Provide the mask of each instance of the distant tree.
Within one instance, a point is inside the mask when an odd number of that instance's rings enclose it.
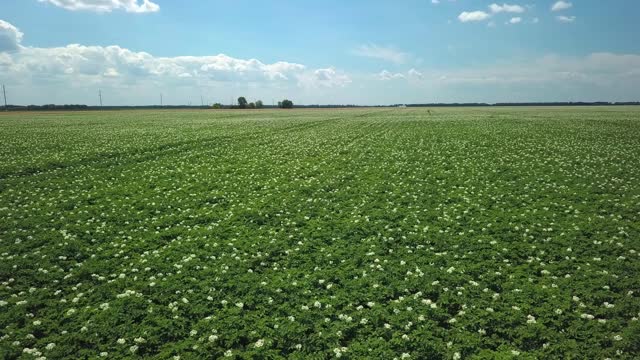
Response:
[[[239,108],[241,108],[243,109],[247,107],[247,101],[245,97],[239,97],[237,101],[238,103]]]
[[[222,104],[218,103],[216,103],[212,105],[212,108],[217,109],[221,109],[223,107]]]
[[[293,108],[293,102],[290,100],[286,99],[281,102],[278,103],[281,108],[285,109],[289,109]]]
[[[280,100],[278,103],[278,108],[282,108],[282,103]]]
[[[256,108],[262,108],[263,106],[263,102],[261,100],[257,100],[255,103]]]
[[[250,102],[252,103],[249,103],[248,107],[251,109],[255,109],[256,108],[256,104],[254,102]]]

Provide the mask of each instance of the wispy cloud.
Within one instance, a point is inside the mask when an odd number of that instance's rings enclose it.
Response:
[[[380,72],[373,75],[374,79],[379,80],[385,81],[394,80],[410,80],[418,81],[424,78],[423,73],[419,71],[414,68],[412,68],[405,73],[393,73],[387,70],[383,70]]]
[[[489,5],[489,8],[492,13],[499,13],[503,12],[512,13],[521,13],[525,12],[525,8],[519,5],[513,5],[507,4],[499,5],[494,3],[494,4]]]
[[[384,70],[374,76],[379,80],[383,80],[384,81],[398,79],[404,79],[405,77],[403,74],[399,73],[392,73],[386,70]]]
[[[124,10],[131,13],[146,13],[159,11],[160,6],[150,0],[137,0],[38,0],[39,2],[46,3],[72,11],[110,12],[114,10]]]
[[[566,23],[571,23],[575,21],[576,17],[574,16],[566,16],[560,15],[562,16],[557,16],[556,18],[559,22]]]
[[[631,55],[608,53],[595,53],[582,57],[569,57],[552,55],[510,63],[498,65],[465,68],[441,73],[435,72],[430,73],[429,76],[448,83],[481,83],[485,84],[496,83],[526,84],[547,83],[560,83],[577,82],[581,84],[591,83],[601,85],[610,85],[614,86],[619,82],[631,83],[637,85],[640,80],[640,55]],[[633,96],[638,96],[638,91],[636,90]]]
[[[402,64],[408,61],[409,57],[409,54],[395,49],[391,47],[387,47],[379,46],[375,44],[367,44],[359,46],[352,51],[353,54],[359,56],[377,59],[398,64]]]

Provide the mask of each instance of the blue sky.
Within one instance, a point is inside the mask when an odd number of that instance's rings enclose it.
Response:
[[[297,103],[336,103],[381,104],[412,102],[595,101],[617,101],[640,100],[640,21],[640,2],[636,0],[511,1],[503,2],[474,0],[340,1],[277,1],[77,0],[4,0],[0,20],[0,80],[7,85],[9,102],[18,104],[65,103],[96,104],[98,88],[104,93],[106,104],[158,104],[161,91],[168,104],[200,103],[201,94],[207,102],[224,102],[242,95],[269,103],[272,99],[291,98]]]

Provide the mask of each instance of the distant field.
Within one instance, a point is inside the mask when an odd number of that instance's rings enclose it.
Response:
[[[484,108],[450,109],[383,108],[323,110],[54,112],[50,113],[0,113],[0,359],[170,358],[319,359],[335,358],[360,359],[554,358],[621,359],[640,356],[640,107],[573,107],[569,108]]]

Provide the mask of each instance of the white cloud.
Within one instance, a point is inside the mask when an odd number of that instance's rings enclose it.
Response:
[[[440,73],[432,71],[429,75],[447,83],[503,84],[573,83],[582,86],[587,84],[598,85],[615,85],[620,82],[635,82],[636,85],[640,85],[640,55],[627,55],[608,53],[594,53],[584,57],[566,57],[551,55],[532,60],[492,66],[469,68]]]
[[[357,80],[366,91],[354,95],[369,99],[374,98],[379,103],[463,102],[524,102],[547,101],[631,101],[640,98],[640,55],[630,55],[607,53],[595,53],[587,56],[569,57],[552,55],[511,61],[503,60],[499,63],[482,66],[468,66],[443,70],[424,68],[418,69],[422,76],[421,80],[413,80],[407,75],[407,81],[393,81],[379,82],[376,77],[369,76],[369,83],[364,79]]]
[[[532,19],[531,22],[533,24],[537,24],[539,23],[539,19],[540,18],[536,17]]]
[[[6,21],[0,20],[0,52],[7,51],[11,51],[18,50],[23,36],[23,33],[19,31],[19,29],[14,26]]]
[[[181,92],[205,88],[216,89],[220,93],[239,91],[246,95],[259,91],[272,96],[293,96],[309,89],[344,87],[351,83],[351,78],[346,74],[334,68],[309,69],[301,64],[283,61],[264,63],[256,59],[241,59],[222,54],[210,56],[192,56],[158,57],[145,52],[138,52],[117,46],[88,46],[73,44],[61,47],[45,48],[20,46],[22,35],[16,27],[0,19],[0,50],[9,50],[0,53],[0,74],[13,91],[22,88],[24,103],[52,102],[75,103],[87,102],[87,93],[97,88],[112,90],[111,97],[120,96],[125,105],[129,100],[140,105],[141,99],[162,89],[169,90],[182,88]],[[233,90],[241,87],[245,90]],[[63,94],[72,94],[63,98]]]
[[[509,20],[509,24],[516,24],[521,23],[522,19],[521,17],[514,17]]]
[[[20,73],[27,77],[36,77],[53,79],[61,77],[71,81],[70,74],[77,79],[84,76],[98,82],[103,77],[122,77],[128,79],[155,79],[160,78],[168,80],[192,77],[212,81],[241,81],[262,82],[295,80],[305,69],[304,65],[280,61],[272,64],[267,64],[255,59],[239,59],[222,54],[211,56],[156,57],[144,52],[136,52],[117,46],[87,46],[72,44],[64,47],[50,48],[24,48],[13,56],[14,63],[9,72],[16,74]]]
[[[312,72],[312,76],[302,76],[300,79],[299,84],[303,86],[308,86],[315,87],[319,86],[326,87],[343,87],[352,82],[349,76],[343,73],[338,72],[335,68],[331,67],[330,68],[318,69]]]
[[[404,79],[405,77],[403,74],[399,73],[392,73],[386,70],[384,70],[374,76],[376,79],[385,81],[399,79]]]
[[[114,68],[108,68],[103,74],[103,76],[108,77],[116,77],[120,76],[119,72]]]
[[[465,11],[461,13],[458,17],[460,22],[477,22],[484,21],[492,17],[492,15],[502,13],[523,13],[527,10],[525,8],[519,5],[514,5],[504,3],[501,5],[493,3],[488,6],[490,13],[483,11],[473,11],[469,12]],[[520,22],[522,18],[518,17],[511,18],[516,22],[507,21],[512,24]],[[495,22],[491,21],[488,25],[490,27],[495,27]],[[520,19],[520,20],[514,20],[515,19]]]
[[[362,45],[353,50],[352,53],[358,56],[367,57],[386,61],[398,64],[402,64],[406,62],[409,58],[409,54],[402,52],[390,47],[385,47],[379,46],[375,44],[368,44],[366,45]]]
[[[75,11],[109,12],[116,10],[124,10],[131,13],[141,13],[156,12],[160,9],[159,5],[149,0],[142,0],[142,4],[139,0],[38,0],[39,2],[48,3],[68,10]]]
[[[380,72],[373,75],[373,78],[376,80],[386,81],[395,80],[404,80],[402,79],[417,81],[423,79],[424,77],[423,73],[419,71],[414,68],[412,68],[405,73],[407,74],[399,73],[393,73],[387,70],[383,70]]]
[[[490,9],[492,13],[499,13],[503,12],[512,13],[521,13],[525,12],[525,8],[519,5],[511,5],[507,4],[499,5],[494,3],[490,5],[489,6],[489,10]]]
[[[554,3],[551,8],[552,11],[560,11],[568,9],[572,7],[574,5],[570,2],[562,1],[558,1]]]
[[[458,17],[459,21],[464,22],[468,22],[483,21],[489,18],[490,16],[489,14],[483,11],[478,11],[466,12],[466,11],[461,13]]]
[[[161,91],[165,96],[165,103],[178,104],[199,103],[200,95],[205,95],[205,101],[226,103],[239,96],[264,100],[290,98],[297,103],[345,103],[366,104],[403,102],[448,101],[549,101],[584,100],[625,101],[640,98],[640,55],[598,53],[583,57],[549,56],[513,62],[506,61],[490,66],[475,66],[446,70],[419,68],[396,73],[385,70],[377,74],[361,73],[345,73],[333,67],[309,68],[301,64],[284,61],[265,63],[256,59],[241,59],[226,55],[161,57],[116,46],[87,46],[75,44],[52,48],[39,48],[20,45],[22,34],[11,24],[0,20],[0,34],[11,40],[11,51],[0,51],[0,74],[7,85],[11,101],[18,104],[67,103],[85,103],[91,105],[97,104],[97,89],[101,89],[106,104],[156,104]]]
[[[441,1],[443,0],[431,0],[431,3],[435,5],[437,5],[443,2]],[[457,0],[447,0],[450,2],[454,2]]]
[[[408,72],[408,77],[412,79],[421,79],[424,77],[422,73],[417,70],[412,68]]]
[[[560,15],[562,16],[557,16],[556,19],[560,22],[567,23],[571,23],[575,21],[576,17],[574,16],[566,16]]]

